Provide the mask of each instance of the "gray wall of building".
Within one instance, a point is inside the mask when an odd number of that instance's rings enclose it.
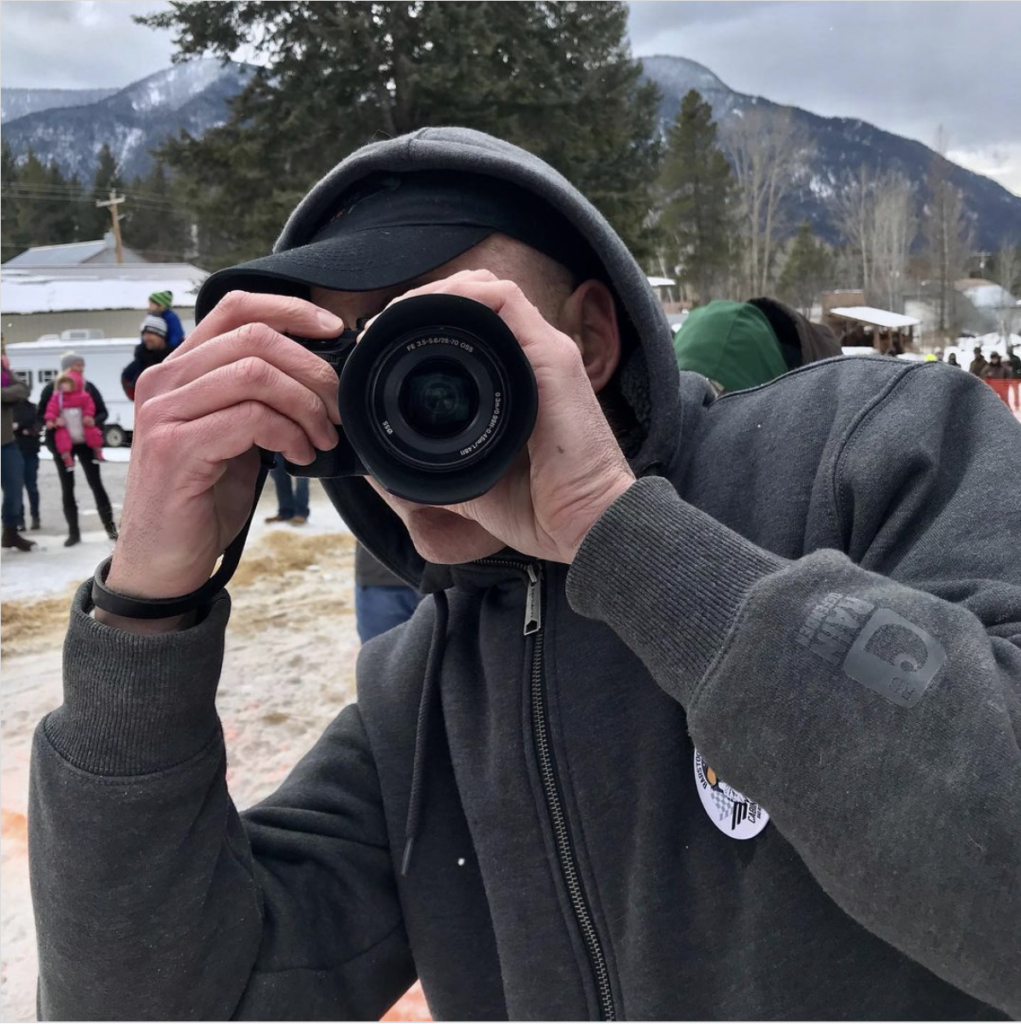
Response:
[[[84,312],[53,312],[26,314],[1,314],[4,343],[13,343],[37,340],[43,334],[59,334],[65,330],[76,328],[89,328],[102,330],[106,338],[131,338],[138,335],[141,321],[148,312],[144,309],[134,310],[92,311]],[[188,331],[194,320],[194,307],[175,306],[174,308]]]

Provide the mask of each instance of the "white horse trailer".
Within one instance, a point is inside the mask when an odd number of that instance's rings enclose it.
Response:
[[[105,445],[114,448],[129,444],[134,422],[134,403],[126,397],[121,382],[121,371],[131,362],[138,339],[121,338],[71,341],[65,339],[15,343],[6,346],[11,368],[29,387],[31,401],[38,403],[43,388],[60,374],[60,358],[66,351],[73,351],[84,359],[85,378],[100,391],[108,410],[108,418],[103,427]]]

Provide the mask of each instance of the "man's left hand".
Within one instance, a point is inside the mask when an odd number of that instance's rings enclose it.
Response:
[[[603,412],[587,376],[579,348],[573,340],[550,325],[514,282],[500,280],[488,270],[465,271],[407,292],[395,301],[426,294],[455,294],[478,301],[496,312],[513,332],[531,364],[536,380],[539,399],[536,425],[526,448],[510,471],[485,495],[452,507],[419,505],[393,496],[370,479],[373,486],[404,521],[421,556],[439,564],[455,564],[486,557],[508,546],[524,555],[571,564],[584,537],[604,511],[636,480]]]

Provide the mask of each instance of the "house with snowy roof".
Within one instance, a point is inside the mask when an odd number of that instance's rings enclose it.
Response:
[[[188,263],[129,263],[81,262],[69,265],[19,264],[16,258],[0,266],[0,322],[5,342],[10,343],[64,337],[71,341],[85,338],[136,337],[146,312],[148,296],[154,292],[168,290],[173,293],[173,305],[187,332],[194,324],[194,309],[197,293],[208,272]],[[39,247],[45,249],[75,249],[73,246]]]
[[[25,268],[118,264],[114,235],[111,231],[104,234],[103,239],[72,243],[30,247],[4,263],[3,268]],[[142,264],[147,262],[141,254],[126,246],[122,246],[122,264]]]

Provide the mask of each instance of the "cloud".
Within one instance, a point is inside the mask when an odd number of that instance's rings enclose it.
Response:
[[[131,15],[146,14],[168,7],[167,3],[154,0],[119,0],[115,3],[92,0],[4,0],[0,5],[0,87],[71,88],[121,87],[170,66],[173,49],[172,33],[143,27],[132,22]]]
[[[1007,169],[1001,165],[996,176],[1003,180],[1021,172],[1016,162],[1021,125],[1017,96],[1021,96],[1021,61],[1017,61],[1015,41],[1021,37],[1021,4],[989,2],[853,2],[695,3],[636,0],[630,4],[630,34],[635,55],[659,53],[684,56],[706,65],[733,89],[801,107],[823,115],[855,117],[930,145],[942,123],[952,151],[992,163],[977,153],[1012,153]]]

